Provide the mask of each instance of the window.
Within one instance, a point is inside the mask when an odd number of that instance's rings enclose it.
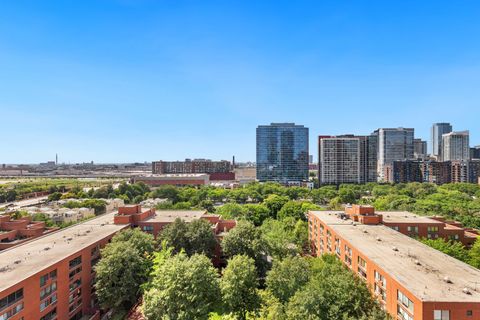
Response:
[[[50,272],[50,278],[52,279],[56,279],[57,277],[57,271],[56,269]]]
[[[358,258],[358,272],[363,278],[367,278],[366,270],[367,266],[366,261],[362,258],[359,255]]]
[[[397,305],[397,314],[399,318],[399,319],[406,320],[413,320],[413,317],[406,312],[400,305]]]
[[[450,315],[449,310],[434,310],[434,320],[450,320]]]
[[[77,279],[77,280],[70,284],[69,286],[69,290],[70,292],[81,286],[81,279]]]
[[[385,277],[381,274],[375,270],[374,273],[376,283],[377,282],[384,288],[386,288],[386,284],[387,282]]]
[[[46,287],[40,291],[40,299],[44,299],[45,297],[49,295],[53,292],[55,292],[57,287],[57,283],[55,282],[52,283],[52,284]]]
[[[399,227],[397,226],[390,226],[390,228],[396,231],[399,231]]]
[[[45,310],[48,306],[56,302],[57,301],[57,297],[56,293],[54,294],[45,300],[40,304],[40,311],[41,311]]]
[[[82,271],[82,267],[81,266],[77,268],[78,269],[73,270],[69,273],[69,277],[70,279],[73,278],[74,275],[80,273]]]
[[[414,310],[414,306],[412,301],[405,295],[401,292],[402,291],[397,290],[397,297],[398,303],[400,303],[405,307],[413,314]]]
[[[467,310],[466,315],[469,316],[469,317],[473,315],[473,311],[471,310]]]
[[[73,259],[69,262],[69,268],[72,268],[80,264],[81,264],[82,260],[81,261],[81,256],[79,256]]]
[[[23,288],[12,293],[6,297],[1,299],[0,300],[0,310],[2,310],[7,307],[17,302],[23,298]]]
[[[45,285],[49,277],[49,274],[48,273],[40,277],[40,285],[41,287]]]
[[[409,233],[413,233],[418,234],[418,226],[409,226],[408,225],[407,230]]]
[[[48,313],[44,316],[39,319],[42,320],[50,320],[55,319],[56,315],[57,317],[57,312],[55,307],[53,310]]]
[[[18,313],[24,308],[24,304],[22,303],[19,304],[10,310],[0,315],[0,320],[5,320],[9,319]]]
[[[146,226],[143,226],[143,231],[148,232],[153,232],[153,226],[148,225],[144,225]]]

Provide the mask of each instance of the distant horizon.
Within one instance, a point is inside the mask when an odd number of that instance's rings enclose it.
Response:
[[[480,42],[474,41],[480,33],[480,3],[468,1],[404,1],[396,3],[375,0],[367,3],[333,1],[311,2],[246,1],[238,2],[197,2],[179,1],[172,3],[147,0],[121,0],[62,2],[26,0],[0,3],[0,115],[3,140],[0,156],[0,163],[18,164],[47,162],[58,152],[61,163],[126,163],[189,158],[230,159],[234,154],[238,162],[255,161],[255,130],[257,126],[274,122],[292,122],[308,127],[310,131],[310,153],[317,162],[317,136],[346,134],[367,135],[379,127],[415,127],[415,137],[430,142],[430,126],[437,122],[450,122],[454,131],[470,130],[470,146],[480,145],[480,89]]]

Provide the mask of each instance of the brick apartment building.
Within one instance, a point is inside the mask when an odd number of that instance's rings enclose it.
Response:
[[[153,174],[149,175],[144,175],[131,178],[133,183],[142,182],[152,187],[157,187],[166,185],[170,185],[179,187],[188,186],[199,186],[208,185],[210,182],[210,178],[208,174]]]
[[[222,265],[220,242],[224,234],[236,226],[236,220],[223,220],[220,215],[208,214],[206,210],[198,210],[194,211],[188,210],[164,210],[156,212],[154,208],[144,209],[139,205],[132,205],[119,208],[118,213],[114,218],[114,224],[130,224],[131,226],[138,227],[145,232],[151,233],[156,237],[164,227],[172,223],[178,218],[183,220],[188,223],[194,220],[201,219],[206,220],[212,224],[212,231],[217,239],[217,245],[215,249],[215,255],[212,262],[217,266]]]
[[[93,268],[100,258],[100,249],[105,246],[116,233],[123,229],[136,226],[155,235],[167,224],[173,221],[174,214],[188,221],[198,218],[206,219],[212,223],[212,230],[218,238],[235,226],[235,221],[225,221],[216,216],[197,211],[193,212],[184,211],[174,212],[169,211],[156,213],[154,209],[142,210],[140,206],[121,207],[117,212],[106,214],[85,222],[46,235],[0,252],[0,319],[23,320],[38,319],[43,320],[66,319],[76,320],[81,319],[95,320],[100,319],[100,311],[95,297],[93,285],[94,273]]]
[[[185,161],[156,161],[152,162],[152,174],[208,174],[211,180],[234,180],[235,176],[232,164],[228,161],[224,160],[218,161],[214,161],[207,159],[185,159]]]
[[[326,253],[334,254],[348,267],[368,284],[384,309],[396,319],[403,320],[467,320],[480,319],[480,290],[479,286],[480,270],[472,267],[423,244],[408,236],[385,225],[383,221],[390,219],[396,223],[402,223],[402,219],[374,213],[372,208],[357,207],[347,208],[346,212],[330,211],[309,211],[309,235],[314,255]],[[420,233],[421,222],[418,231]],[[403,226],[397,230],[403,230]]]
[[[23,217],[17,220],[12,220],[10,215],[0,215],[0,250],[6,249],[20,244],[24,242],[35,238],[40,236],[45,235],[58,229],[59,228],[47,228],[44,221],[32,221],[31,216]]]

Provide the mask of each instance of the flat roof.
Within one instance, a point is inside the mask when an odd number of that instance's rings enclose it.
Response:
[[[419,223],[440,224],[444,223],[431,218],[427,216],[423,216],[419,215],[406,211],[377,211],[376,214],[381,214],[383,217],[383,221],[389,223],[406,223],[410,222]]]
[[[342,211],[309,211],[326,224],[353,247],[370,260],[418,298],[423,301],[452,302],[473,302],[480,303],[480,270],[447,255],[395,230],[383,225],[367,225],[355,223],[351,220],[343,220],[337,216]],[[463,293],[463,288],[468,288],[470,294]],[[446,283],[445,276],[453,283]],[[420,266],[415,262],[420,261]],[[394,246],[398,251],[393,250]]]
[[[113,222],[114,213],[109,213],[73,226],[54,232],[48,234],[8,249],[0,251],[0,292],[14,285],[71,256],[76,254],[79,251],[92,245],[102,239],[119,231],[128,225],[115,225]]]
[[[157,210],[155,215],[144,221],[146,222],[150,222],[169,223],[173,222],[175,219],[180,218],[186,222],[190,222],[194,220],[199,219],[203,216],[208,212],[205,210]]]

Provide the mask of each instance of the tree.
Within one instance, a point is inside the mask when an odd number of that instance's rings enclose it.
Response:
[[[137,250],[140,255],[143,256],[152,254],[155,248],[155,244],[154,237],[150,234],[144,232],[137,228],[127,229],[123,230],[115,235],[112,239],[112,243],[129,243],[133,248]]]
[[[302,252],[302,246],[298,246],[296,240],[293,228],[295,223],[292,219],[281,220],[267,219],[260,228],[264,240],[268,249],[269,254],[276,258],[282,259],[287,256],[294,255]]]
[[[247,313],[257,310],[260,304],[260,299],[257,290],[258,285],[257,274],[255,267],[255,263],[253,259],[245,255],[238,255],[228,260],[228,264],[224,271],[220,284],[222,299],[226,310],[238,316],[238,318],[243,320],[247,318]]]
[[[151,197],[156,198],[164,198],[168,199],[174,203],[178,202],[179,200],[179,192],[177,188],[173,186],[163,186],[157,189],[156,189],[151,193]]]
[[[58,192],[53,192],[55,193],[51,193],[48,197],[48,201],[56,201],[60,200],[60,199],[62,195],[62,193]]]
[[[211,258],[213,257],[215,248],[217,244],[217,241],[213,232],[211,224],[207,221],[202,219],[198,219],[191,222],[187,227],[187,245],[186,252],[188,255],[192,255],[196,253],[206,254],[205,255]]]
[[[191,221],[193,222],[187,223],[178,217],[174,222],[164,228],[159,236],[159,241],[166,241],[167,245],[173,247],[174,253],[179,253],[182,249],[185,250],[186,254],[190,256],[196,253],[202,253],[212,258],[217,242],[211,229],[211,225],[208,221],[201,219]]]
[[[309,281],[310,274],[309,267],[309,263],[303,258],[297,256],[295,257],[288,257],[282,260],[274,260],[272,268],[267,274],[266,283],[268,289],[273,295],[276,298],[282,303],[286,303],[295,293]]]
[[[265,257],[267,253],[267,247],[265,242],[262,237],[261,230],[255,227],[251,222],[245,221],[239,221],[236,227],[229,231],[224,237],[221,244],[223,252],[227,257],[232,257],[236,255],[246,255],[254,260],[258,271],[260,275],[264,275],[268,267],[268,264]]]
[[[294,201],[288,201],[282,208],[278,213],[278,217],[279,219],[283,219],[287,217],[292,217],[296,219],[299,219],[306,220],[305,212],[303,207],[302,206],[302,202]]]
[[[243,206],[243,207],[245,211],[245,218],[251,222],[256,226],[260,226],[264,221],[266,219],[270,216],[270,210],[263,204],[247,204]]]
[[[287,319],[343,320],[344,319],[371,319],[372,315],[381,313],[381,311],[364,282],[349,271],[336,259],[328,256],[325,258],[316,258],[315,267],[312,267],[312,271],[311,280],[291,297],[286,307]],[[383,317],[387,316],[383,313]]]
[[[270,211],[270,216],[273,217],[277,217],[278,212],[282,209],[282,208],[289,200],[289,198],[285,196],[280,196],[276,194],[271,194],[273,195],[269,195],[264,201],[263,204],[267,206],[267,207]]]
[[[150,264],[145,257],[139,254],[138,250],[131,244],[127,241],[121,241],[109,244],[101,251],[102,257],[95,267],[96,275],[95,287],[97,296],[102,307],[105,308],[121,309],[126,310],[135,303],[140,295],[140,286],[147,281],[150,268]]]
[[[235,203],[228,203],[221,206],[216,209],[216,214],[218,214],[222,216],[222,218],[227,219],[237,219],[245,216],[246,211],[242,205]]]
[[[477,239],[472,247],[469,251],[469,263],[473,266],[480,269],[480,238],[477,238]]]
[[[150,284],[150,288],[145,292],[144,297],[143,311],[147,320],[155,320],[174,319],[179,320],[202,319],[208,319],[209,312],[213,310],[215,303],[219,298],[219,289],[218,276],[217,272],[207,257],[203,255],[195,255],[189,257],[181,253],[180,254],[164,259],[159,263],[154,265],[153,278]]]

